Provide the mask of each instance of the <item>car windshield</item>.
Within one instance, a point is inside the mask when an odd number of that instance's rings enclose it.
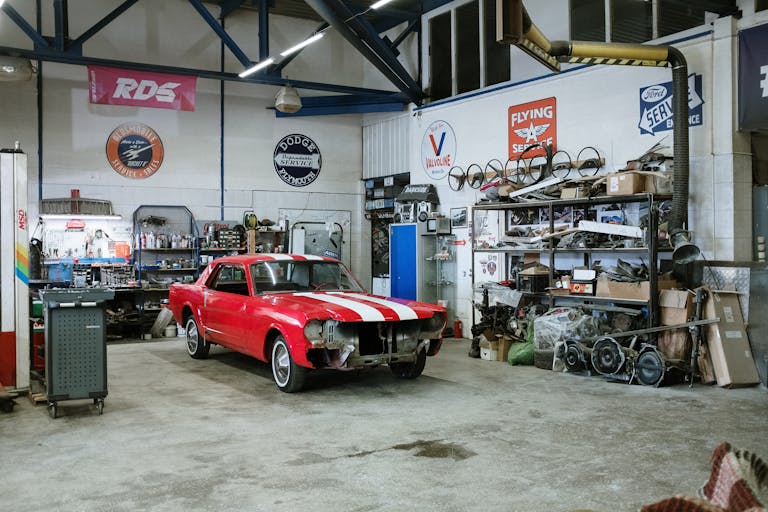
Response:
[[[349,291],[358,292],[363,291],[360,285],[344,266],[337,262],[321,261],[310,261],[278,260],[276,261],[265,261],[252,264],[250,268],[255,295],[278,292],[337,291]]]

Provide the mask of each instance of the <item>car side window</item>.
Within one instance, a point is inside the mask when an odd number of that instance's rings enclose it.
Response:
[[[219,291],[243,295],[249,295],[247,283],[245,275],[245,270],[241,265],[227,264],[223,264],[217,269],[215,274],[210,283],[209,288]]]

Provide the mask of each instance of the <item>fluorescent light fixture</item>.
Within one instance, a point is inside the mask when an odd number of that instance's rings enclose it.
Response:
[[[321,39],[325,33],[321,32],[316,34],[302,42],[282,52],[280,56],[287,56],[299,50],[320,39]]]
[[[391,2],[393,0],[379,0],[370,6],[370,9],[377,9]]]
[[[254,73],[259,70],[264,68],[270,65],[274,62],[274,58],[269,58],[260,62],[252,67],[245,70],[238,75],[240,78],[244,78]]]

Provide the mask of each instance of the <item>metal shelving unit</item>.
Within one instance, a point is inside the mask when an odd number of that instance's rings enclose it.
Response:
[[[553,282],[557,255],[583,255],[583,266],[591,267],[594,255],[601,254],[646,255],[649,269],[659,269],[659,253],[672,252],[670,247],[658,248],[658,214],[656,206],[659,202],[671,199],[670,195],[657,195],[646,193],[627,196],[605,196],[590,198],[523,202],[525,203],[483,203],[475,205],[472,210],[473,230],[473,262],[477,261],[476,255],[498,254],[506,271],[515,258],[521,258],[526,252],[549,256],[549,280]],[[625,205],[634,203],[648,206],[648,222],[644,247],[588,248],[559,248],[554,246],[553,238],[545,240],[542,247],[533,248],[504,246],[501,239],[510,223],[510,215],[519,210],[543,211],[547,213],[546,222],[538,222],[539,227],[547,227],[550,233],[555,232],[555,224],[562,224],[555,219],[555,211],[567,207],[585,210],[600,205]],[[547,294],[551,307],[559,300],[586,303],[614,303],[648,308],[648,326],[656,326],[658,313],[658,271],[650,271],[649,276],[650,296],[648,300],[627,299],[586,295],[569,295]],[[488,211],[497,213],[496,227],[497,233],[495,243],[489,247],[478,246],[478,240],[484,237],[483,230],[493,228],[486,222],[479,222],[479,215],[487,215]],[[477,273],[473,269],[473,284]]]

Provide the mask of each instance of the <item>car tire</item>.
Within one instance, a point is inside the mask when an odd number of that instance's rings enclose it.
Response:
[[[287,343],[282,335],[278,335],[273,342],[271,364],[273,376],[276,385],[282,392],[291,393],[299,391],[303,388],[306,379],[307,369],[296,364],[291,356],[289,348]]]
[[[424,370],[426,359],[426,350],[420,350],[415,361],[411,363],[394,363],[390,365],[390,370],[396,377],[404,379],[414,379],[420,376]]]
[[[186,344],[188,353],[192,358],[199,359],[207,358],[210,350],[210,344],[205,339],[203,334],[199,331],[197,323],[193,315],[187,319],[185,326],[186,338]]]

